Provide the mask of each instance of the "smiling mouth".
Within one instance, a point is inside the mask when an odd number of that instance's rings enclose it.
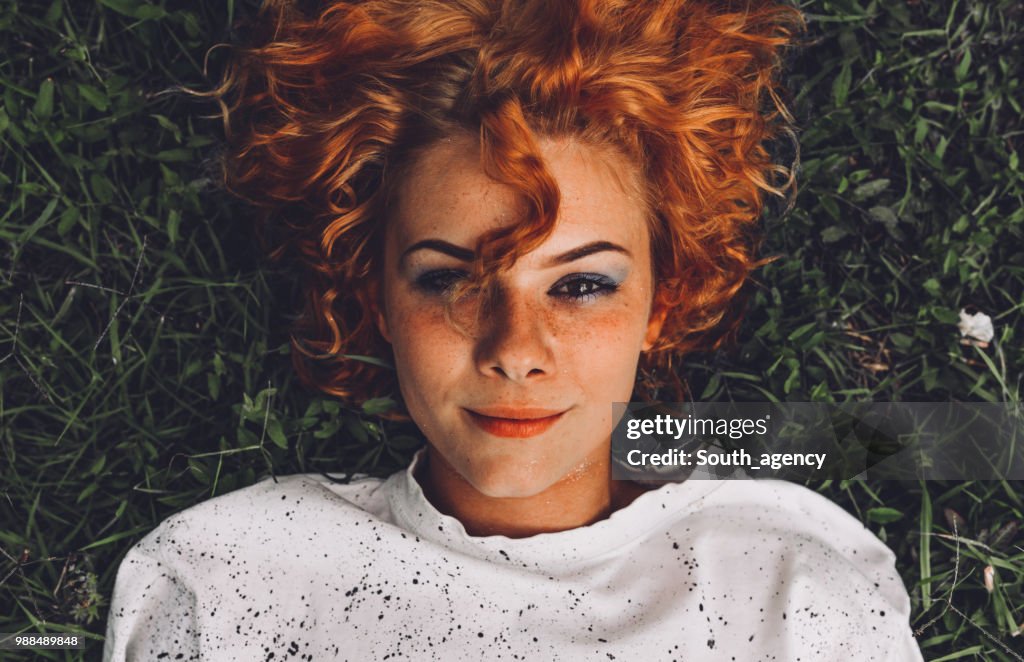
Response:
[[[544,432],[557,422],[565,412],[550,412],[539,410],[489,410],[491,414],[501,415],[489,415],[474,410],[466,409],[471,419],[479,428],[494,436],[510,438],[526,438],[538,435]]]

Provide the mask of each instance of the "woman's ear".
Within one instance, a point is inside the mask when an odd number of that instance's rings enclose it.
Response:
[[[645,352],[651,349],[660,336],[661,332],[663,326],[669,310],[667,306],[656,296],[654,301],[648,322],[647,329],[642,349]]]
[[[373,314],[378,330],[382,336],[389,344],[392,342],[389,329],[385,315],[380,306],[374,306]]]

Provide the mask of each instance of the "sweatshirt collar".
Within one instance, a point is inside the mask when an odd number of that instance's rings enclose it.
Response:
[[[527,568],[540,568],[550,563],[583,562],[613,554],[622,548],[639,543],[651,533],[662,528],[665,523],[679,519],[684,512],[699,510],[704,499],[723,484],[720,480],[690,480],[680,483],[668,483],[640,495],[631,504],[592,524],[560,532],[538,534],[524,538],[510,538],[502,535],[471,536],[460,521],[439,511],[428,501],[415,477],[415,471],[424,457],[425,449],[420,449],[406,470],[394,474],[387,481],[386,488],[392,511],[399,525],[416,536],[451,550],[494,563],[518,565]]]

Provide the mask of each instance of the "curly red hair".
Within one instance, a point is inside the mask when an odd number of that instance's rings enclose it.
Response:
[[[776,92],[779,54],[801,21],[797,10],[778,2],[703,0],[524,0],[369,0],[329,2],[310,15],[289,2],[269,2],[259,17],[252,46],[237,50],[216,96],[224,109],[229,145],[224,163],[227,188],[257,206],[262,223],[260,235],[272,258],[293,260],[306,277],[304,310],[292,329],[295,366],[303,382],[322,391],[357,402],[392,390],[393,373],[361,358],[391,356],[371,316],[382,257],[382,234],[397,185],[418,152],[458,130],[478,133],[484,172],[518,192],[528,208],[524,222],[488,234],[478,243],[473,282],[481,283],[541,243],[554,228],[560,193],[538,152],[537,135],[568,135],[615,147],[639,165],[648,204],[657,290],[654,305],[668,313],[659,342],[643,359],[671,379],[674,358],[692,351],[714,349],[736,330],[736,294],[759,262],[756,253],[763,195],[793,185],[789,170],[773,162],[766,143],[787,129],[789,117]]]

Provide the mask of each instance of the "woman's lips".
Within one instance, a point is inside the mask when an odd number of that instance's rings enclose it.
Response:
[[[511,438],[525,438],[539,435],[548,429],[561,418],[565,411],[556,411],[533,409],[489,408],[483,411],[466,409],[470,417],[476,425],[486,432],[495,436]]]

